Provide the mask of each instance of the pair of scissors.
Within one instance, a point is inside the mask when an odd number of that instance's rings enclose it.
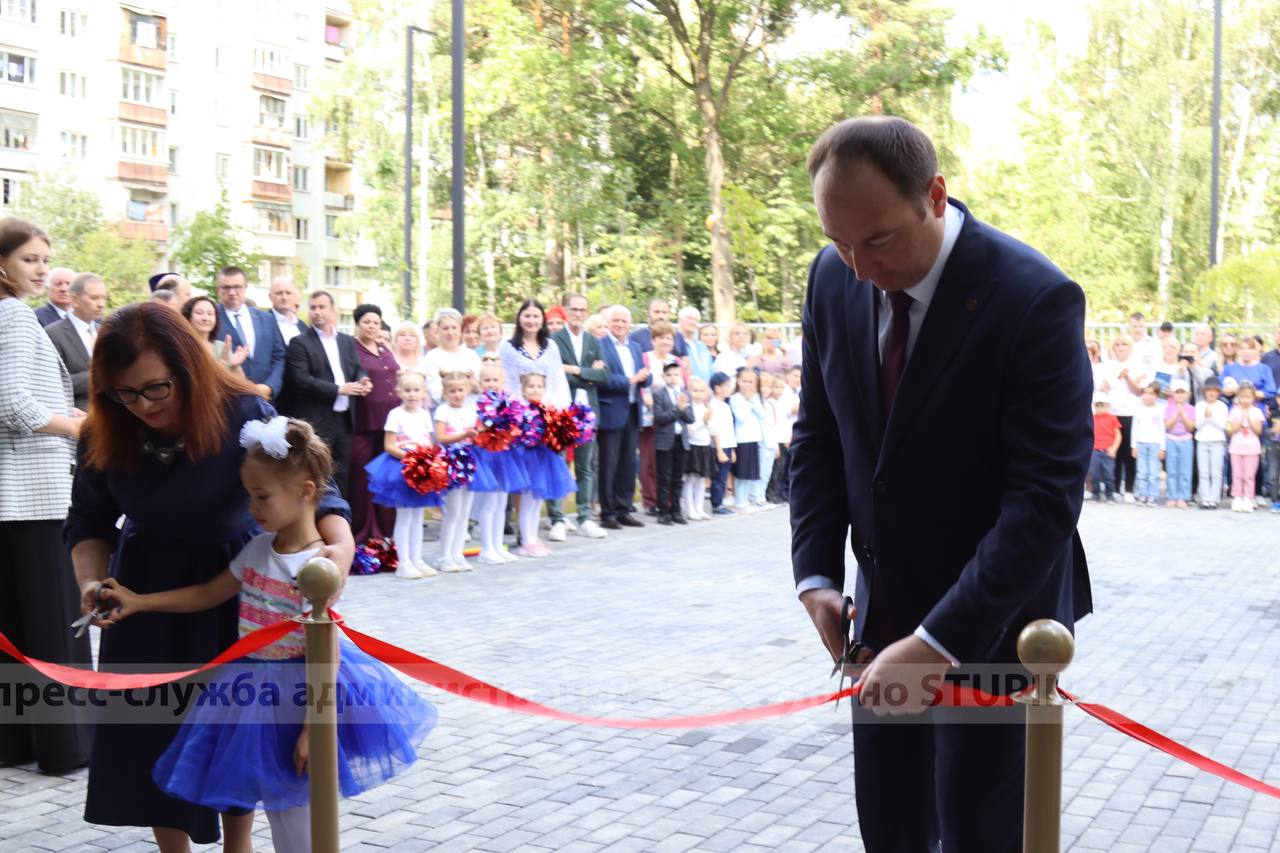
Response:
[[[107,600],[104,595],[106,588],[100,585],[97,590],[95,608],[89,613],[82,616],[73,622],[69,627],[76,630],[74,637],[78,639],[83,636],[94,620],[104,620],[110,615],[112,608],[104,604]]]
[[[854,606],[853,597],[845,596],[841,612],[841,625],[842,651],[840,657],[834,665],[830,675],[834,677],[838,672],[840,676],[836,692],[842,691],[849,665],[858,666],[858,656],[865,647],[861,642],[855,640],[853,636],[854,625],[849,613]],[[838,708],[838,698],[835,706]]]

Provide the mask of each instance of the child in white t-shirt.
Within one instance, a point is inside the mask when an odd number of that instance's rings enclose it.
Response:
[[[457,443],[471,443],[477,434],[477,414],[474,400],[468,398],[473,384],[471,374],[462,372],[449,372],[441,375],[444,401],[435,411],[435,438],[438,443],[445,446]],[[467,527],[474,495],[466,486],[449,489],[445,494],[441,533],[440,570],[446,572],[463,572],[472,570],[466,561],[463,551],[467,538]]]

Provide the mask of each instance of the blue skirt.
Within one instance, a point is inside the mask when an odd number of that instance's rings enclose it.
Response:
[[[374,503],[395,508],[418,507],[439,507],[444,505],[441,493],[420,494],[405,483],[401,469],[401,461],[384,452],[365,466],[365,470],[368,475],[368,487]]]
[[[305,664],[302,660],[262,661],[245,658],[218,669],[207,693],[197,693],[177,735],[153,766],[153,780],[165,794],[223,812],[230,808],[284,810],[309,802],[309,775],[295,773],[293,757],[306,711]],[[340,643],[337,696],[339,789],[344,798],[359,794],[394,777],[417,759],[416,748],[435,725],[437,710],[401,681],[385,666],[343,638]]]
[[[556,500],[576,491],[576,482],[563,458],[543,445],[532,448],[519,447],[515,451],[524,469],[528,483],[522,491],[532,492],[535,497],[545,500]]]
[[[469,487],[472,492],[495,492],[516,493],[528,490],[530,486],[524,465],[519,460],[516,449],[495,452],[472,446],[476,469],[475,477]]]

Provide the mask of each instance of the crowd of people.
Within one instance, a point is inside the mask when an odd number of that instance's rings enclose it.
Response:
[[[1094,450],[1087,495],[1098,501],[1113,500],[1152,506],[1217,508],[1229,492],[1232,512],[1250,512],[1270,504],[1271,513],[1280,513],[1280,413],[1277,409],[1277,378],[1280,374],[1280,324],[1276,328],[1273,348],[1260,336],[1220,335],[1216,341],[1209,325],[1195,326],[1189,342],[1179,342],[1172,323],[1162,323],[1155,336],[1148,335],[1146,318],[1138,312],[1130,316],[1128,333],[1115,335],[1106,351],[1096,339],[1085,342],[1094,373]]]

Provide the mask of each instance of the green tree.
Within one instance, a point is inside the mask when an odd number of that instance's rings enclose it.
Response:
[[[243,268],[252,280],[262,256],[252,251],[240,237],[230,218],[228,201],[225,190],[213,210],[200,211],[189,220],[174,227],[171,237],[170,262],[174,269],[198,287],[210,289],[219,269],[232,264]]]

